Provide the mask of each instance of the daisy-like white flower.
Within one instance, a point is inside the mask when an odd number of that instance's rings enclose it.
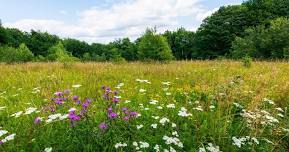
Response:
[[[160,118],[159,116],[152,116],[152,118],[156,119],[156,120]]]
[[[284,110],[280,107],[276,108],[276,110],[278,110],[280,112],[284,112]]]
[[[192,114],[187,112],[187,109],[184,107],[182,107],[180,111],[178,113],[179,116],[183,117],[187,117],[192,116]]]
[[[152,124],[151,127],[155,129],[157,128],[157,124]]]
[[[0,130],[0,137],[8,133],[8,131],[4,130]]]
[[[38,108],[30,107],[27,109],[26,110],[24,114],[27,115],[28,115],[36,111],[37,109]]]
[[[161,109],[160,110],[164,108],[162,106],[158,106],[157,109]]]
[[[203,111],[202,106],[197,106],[199,107],[193,108],[194,109],[198,111]]]
[[[263,101],[269,103],[267,104],[275,105],[274,101],[266,98],[264,98]]]
[[[172,128],[176,128],[177,125],[174,123],[172,123]]]
[[[149,148],[149,143],[140,141],[139,144],[140,144],[140,148]]]
[[[154,149],[156,152],[160,152],[160,146],[159,145],[155,145],[154,148]]]
[[[15,138],[16,134],[13,134],[9,135],[2,140],[0,141],[3,143],[7,142],[8,141],[13,140]]]

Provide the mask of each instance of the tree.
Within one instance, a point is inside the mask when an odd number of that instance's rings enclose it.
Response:
[[[117,53],[118,51],[122,57],[129,61],[132,61],[137,60],[137,52],[135,44],[131,42],[129,38],[123,38],[125,39],[120,39],[113,42],[108,45],[111,49],[113,48],[117,49]]]
[[[156,34],[156,31],[152,29],[147,29],[145,33],[140,39],[139,43],[138,44],[138,53],[139,59],[144,61],[146,60],[150,60],[167,61],[171,60],[174,58],[172,52],[166,39],[166,38],[161,35]]]
[[[6,30],[2,25],[1,19],[0,21],[0,45],[2,45],[6,43],[7,43],[7,34]]]
[[[24,43],[20,44],[20,45],[18,49],[18,54],[17,52],[18,56],[17,54],[18,58],[18,61],[25,62],[32,61],[34,57],[34,55]]]
[[[170,31],[166,31],[164,34],[164,35],[168,41],[169,44],[172,50],[174,57],[179,60],[190,59],[192,58],[193,51],[195,46],[195,41],[194,36],[195,38],[195,33],[187,30],[183,28],[181,28],[176,31],[172,32]]]
[[[280,18],[270,21],[269,27],[264,26],[264,25],[252,28],[246,30],[246,36],[243,38],[237,37],[233,43],[232,48],[232,56],[236,58],[240,58],[246,56],[246,55],[257,58],[287,58],[288,56],[289,40],[289,19],[285,18]]]
[[[0,62],[12,63],[19,62],[27,62],[32,61],[32,60],[34,56],[32,52],[31,52],[25,44],[21,44],[18,48],[9,47],[9,46],[0,47]]]
[[[48,60],[51,61],[68,62],[79,60],[77,58],[72,56],[72,55],[67,52],[61,41],[60,40],[57,44],[49,48],[48,53],[49,53],[47,57]]]
[[[73,56],[80,58],[87,52],[90,52],[90,48],[91,49],[89,45],[85,42],[74,39],[69,39],[71,38],[63,40],[63,43],[65,47],[68,52],[72,53]]]

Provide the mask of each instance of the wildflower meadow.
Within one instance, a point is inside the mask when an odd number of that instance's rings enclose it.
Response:
[[[220,152],[218,151],[233,152],[259,151],[266,152],[276,151],[285,152],[289,150],[289,62],[252,62],[251,67],[245,67],[241,62],[233,61],[176,61],[169,63],[121,63],[117,64],[107,63],[75,63],[65,66],[58,63],[30,63],[14,65],[0,64],[0,151],[31,152],[46,152],[63,151],[67,152],[82,151],[86,152],[103,151],[113,151],[127,152],[131,151],[156,152]]]

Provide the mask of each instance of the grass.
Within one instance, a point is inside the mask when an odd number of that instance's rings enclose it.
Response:
[[[9,132],[0,137],[1,140],[10,134],[16,133],[15,138],[0,145],[0,151],[42,151],[46,148],[51,147],[53,151],[135,151],[139,149],[143,151],[154,151],[155,145],[159,145],[161,151],[167,150],[186,151],[198,151],[203,148],[208,151],[213,150],[217,151],[217,145],[221,151],[289,151],[289,113],[287,109],[289,102],[289,62],[253,62],[250,68],[243,67],[242,62],[224,61],[195,61],[187,62],[183,61],[163,64],[126,63],[122,64],[100,63],[77,63],[65,67],[61,64],[53,63],[32,63],[17,65],[0,64],[0,108],[0,128]],[[74,122],[75,127],[71,127],[71,120],[67,119],[54,121],[50,123],[46,123],[48,116],[56,113],[67,114],[69,108],[74,107],[80,112],[81,105],[76,105],[72,100],[57,106],[51,99],[56,91],[63,91],[67,89],[72,90],[69,98],[77,94],[84,101],[86,97],[92,100],[87,113],[78,121]],[[103,98],[104,91],[100,88],[104,85],[110,87],[114,90],[118,90],[121,97],[119,104],[113,104]],[[127,121],[122,120],[123,114],[119,108],[126,107],[141,114],[141,116]],[[110,120],[107,116],[107,108],[111,105],[121,115],[117,118]],[[27,115],[22,114],[17,118],[10,116],[19,111],[25,112],[28,107],[34,107],[39,110]],[[163,136],[172,137],[173,142],[184,145],[166,144]],[[185,113],[192,115],[185,117],[177,115],[183,106],[187,110]],[[34,124],[35,117],[43,117],[41,124]],[[108,129],[100,129],[99,124],[104,122],[108,125]],[[127,143],[125,147],[114,148],[117,143]],[[168,122],[163,125],[159,122],[163,118],[169,118]],[[150,84],[137,82],[135,79],[148,80]],[[233,144],[239,141],[242,142],[241,148]],[[159,101],[156,105],[150,103],[151,99]],[[149,148],[141,148],[140,144],[146,147],[144,143],[149,143]],[[125,84],[119,89],[114,88],[121,83]],[[166,108],[170,104],[174,104],[176,108]],[[78,88],[72,88],[77,84],[83,85]],[[51,112],[50,107],[56,109],[55,113]],[[151,124],[157,124],[157,128],[152,128]],[[161,84],[169,81],[170,85]],[[137,130],[138,125],[144,126]],[[172,123],[176,124],[176,127],[172,127]],[[156,119],[151,116],[161,117]],[[139,92],[143,89],[144,93]]]

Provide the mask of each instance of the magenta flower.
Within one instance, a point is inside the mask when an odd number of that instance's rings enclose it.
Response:
[[[73,96],[72,100],[73,99],[75,101],[76,101],[80,98],[77,96]]]
[[[63,96],[63,93],[61,92],[56,92],[55,95],[59,97]]]
[[[36,117],[34,121],[34,124],[40,124],[41,120],[41,118],[40,117]]]
[[[70,110],[69,114],[68,118],[69,117],[71,121],[79,121],[80,120],[80,116],[76,115],[75,112],[76,111],[71,111]]]
[[[119,102],[119,98],[115,97],[114,96],[113,101],[114,103],[118,103]]]
[[[114,113],[115,112],[110,112],[112,113],[109,113],[108,117],[111,119],[118,117],[118,114]]]
[[[70,94],[70,89],[69,91],[68,89],[64,91],[64,94]]]
[[[107,129],[108,127],[108,125],[104,122],[100,124],[99,127],[101,129]]]
[[[123,120],[128,121],[129,121],[130,117],[129,116],[125,116],[123,119]]]
[[[131,111],[130,116],[134,117],[138,116],[138,113],[136,112],[132,112]]]

